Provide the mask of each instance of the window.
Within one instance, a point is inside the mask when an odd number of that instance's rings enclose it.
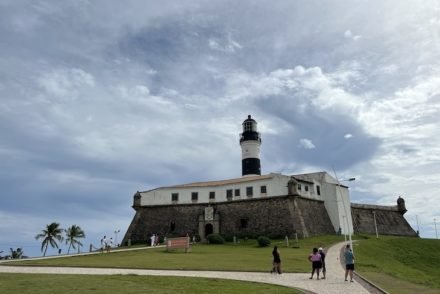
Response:
[[[298,186],[298,191],[301,191],[301,184],[298,184],[297,188]]]
[[[209,192],[209,199],[215,199],[215,192]]]
[[[173,220],[170,224],[170,231],[173,232],[175,231],[175,223]]]
[[[246,190],[246,194],[248,197],[252,197],[253,195],[253,187],[247,187]]]
[[[232,189],[228,189],[227,191],[226,189],[226,196],[228,200],[232,199],[233,191]]]
[[[234,194],[236,196],[240,196],[240,189],[235,189]]]
[[[266,194],[267,193],[267,189],[266,186],[260,186],[260,190],[261,194]]]
[[[192,191],[191,196],[192,201],[197,201],[198,199],[198,192],[193,192]]]
[[[243,229],[247,228],[248,226],[248,219],[240,219],[240,228]]]
[[[245,122],[244,129],[244,131],[252,131],[252,122],[248,121],[250,122]]]
[[[317,184],[316,189],[317,195],[320,195],[320,186],[318,185]]]
[[[309,190],[309,189],[308,185],[305,185],[305,191],[308,192]]]
[[[178,200],[178,195],[180,194],[176,193],[172,193],[172,200],[173,202],[177,202]]]

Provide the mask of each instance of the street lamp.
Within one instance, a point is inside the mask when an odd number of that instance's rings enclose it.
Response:
[[[115,247],[118,247],[117,238],[117,236],[120,231],[120,229],[118,229],[114,231],[115,235]]]
[[[339,182],[346,181],[354,181],[357,179],[355,177],[351,177],[353,178],[343,179],[338,180]]]
[[[340,182],[349,181],[349,182],[357,180],[354,177],[345,179],[338,179],[338,178],[335,171],[334,171],[337,182],[338,182],[337,187],[337,191],[339,192],[342,202],[344,206],[345,216],[345,220],[347,227],[350,245],[352,252],[354,252],[354,250],[352,240],[352,234],[350,228],[349,221],[348,223],[348,218],[349,216],[352,224],[354,223],[353,222],[351,214],[348,216],[347,209],[345,202],[342,198],[342,196],[340,190],[340,186],[341,186]],[[348,205],[352,206],[351,205],[350,194],[348,192]],[[353,230],[353,225],[352,227]]]
[[[374,222],[376,235],[376,238],[378,238],[378,232],[376,218],[376,213],[377,212],[373,211]]]
[[[434,218],[434,222],[436,235],[436,239],[438,239],[437,229],[436,222],[436,218]]]
[[[346,217],[345,215],[341,216],[343,217],[343,221],[344,235],[344,240],[346,243],[347,239],[346,226]]]
[[[417,235],[420,236],[419,224],[418,219],[418,215],[416,215],[417,229]]]

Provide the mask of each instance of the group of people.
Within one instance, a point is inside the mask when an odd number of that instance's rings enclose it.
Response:
[[[313,248],[312,252],[307,259],[312,263],[312,268],[311,277],[308,279],[313,279],[315,272],[316,274],[316,279],[319,280],[320,276],[321,268],[322,270],[322,275],[321,279],[326,279],[326,268],[325,259],[326,255],[322,247],[318,248]],[[350,277],[350,282],[353,282],[354,260],[354,256],[349,244],[347,244],[345,248],[344,254],[345,266],[345,280],[346,282],[349,275]],[[276,273],[281,274],[281,260],[280,253],[277,246],[274,246],[272,253],[273,261],[271,273]]]
[[[312,252],[309,256],[308,258],[309,260],[312,264],[312,270],[310,279],[313,279],[314,274],[316,271],[317,280],[319,280],[320,278],[319,277],[321,269],[322,269],[322,275],[321,280],[326,278],[325,276],[326,274],[325,257],[326,256],[324,252],[322,247],[318,248],[313,248]]]
[[[101,252],[107,251],[105,252],[109,253],[110,252],[113,245],[113,241],[112,238],[108,239],[107,239],[105,235],[101,240]]]
[[[156,246],[160,244],[159,238],[159,234],[152,234],[150,237],[150,245],[151,247]]]

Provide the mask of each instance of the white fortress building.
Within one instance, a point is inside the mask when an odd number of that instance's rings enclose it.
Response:
[[[374,233],[373,221],[387,229],[388,234],[401,235],[416,235],[403,217],[406,210],[402,197],[400,206],[383,206],[350,204],[349,188],[324,171],[304,174],[286,175],[275,173],[261,175],[260,156],[261,136],[257,129],[257,122],[249,116],[242,124],[244,130],[240,135],[240,142],[242,158],[242,177],[224,180],[192,183],[163,187],[135,193],[133,207],[137,211],[123,241],[143,242],[153,233],[172,236],[189,234],[198,235],[203,241],[210,233],[219,233],[225,235],[264,235],[276,237],[297,234],[303,237],[324,234],[351,234],[355,232]]]

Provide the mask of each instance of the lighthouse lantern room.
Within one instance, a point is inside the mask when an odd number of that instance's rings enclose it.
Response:
[[[257,122],[248,115],[248,118],[242,123],[243,131],[240,135],[240,144],[242,151],[242,176],[255,175],[261,175],[260,156],[260,150],[261,140],[260,133],[257,132]]]

